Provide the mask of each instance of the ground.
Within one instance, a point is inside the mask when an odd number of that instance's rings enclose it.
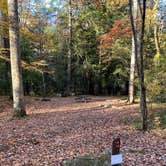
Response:
[[[103,97],[91,97],[93,101],[81,103],[76,102],[74,97],[64,98],[51,98],[50,101],[43,101],[38,98],[26,98],[26,106],[28,117],[21,119],[15,119],[11,120],[10,117],[12,114],[12,103],[5,97],[1,97],[0,102],[0,166],[58,166],[63,159],[86,155],[87,154],[94,154],[99,155],[107,148],[111,148],[113,138],[120,136],[122,144],[121,145],[121,151],[123,156],[124,166],[166,166],[166,136],[164,128],[160,134],[150,131],[143,133],[136,124],[137,124],[141,115],[138,108],[138,104],[128,105],[123,98]]]

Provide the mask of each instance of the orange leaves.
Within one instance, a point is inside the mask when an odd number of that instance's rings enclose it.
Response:
[[[95,0],[95,6],[98,8],[100,8],[102,5],[100,1],[101,0]]]
[[[116,20],[113,25],[113,26],[108,33],[102,35],[98,37],[98,40],[100,40],[100,47],[109,48],[113,45],[116,40],[117,39],[123,36],[127,36],[126,37],[130,36],[132,31],[131,30],[130,24],[129,20]]]

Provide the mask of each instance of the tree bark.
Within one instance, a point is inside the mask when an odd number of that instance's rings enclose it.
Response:
[[[2,48],[3,50],[5,47],[4,33],[5,32],[4,28],[5,27],[1,25],[0,28],[0,49],[1,47],[0,53],[3,54]],[[0,21],[4,22],[7,21],[6,18],[7,17],[4,13],[4,11],[6,8],[5,9],[1,7],[0,8]],[[6,6],[4,7],[7,7],[7,3]]]
[[[46,97],[46,84],[45,77],[45,73],[42,73],[42,90],[43,88],[42,93],[43,98]]]
[[[136,61],[137,68],[139,81],[140,91],[140,111],[141,109],[143,123],[142,124],[142,128],[145,132],[148,128],[148,113],[146,103],[146,90],[144,80],[144,67],[143,63],[144,59],[143,54],[144,53],[143,50],[144,39],[145,25],[146,6],[146,0],[143,0],[143,6],[140,6],[141,4],[140,2],[139,5],[141,15],[141,28],[140,37],[139,41],[137,38],[137,34],[138,34],[135,27],[134,22],[132,7],[132,0],[129,0],[130,8],[130,17],[131,21],[132,29],[134,40],[135,49]],[[140,47],[138,50],[138,46]]]
[[[67,59],[68,64],[66,65],[68,65],[67,68],[67,95],[70,95],[71,93],[71,63],[72,47],[72,7],[71,0],[69,0],[69,5],[68,3],[69,8],[68,11],[69,9],[68,13],[69,11],[68,16],[68,20],[69,36],[68,51],[68,59],[67,57],[68,61]]]
[[[158,57],[157,62],[158,66],[160,63],[160,58],[159,60],[160,54],[160,47],[159,36],[158,27],[157,23],[154,27],[154,37],[156,49],[157,59]]]
[[[13,106],[14,112],[13,116],[20,117],[25,116],[26,114],[24,102],[23,91],[23,87],[21,69],[21,58],[20,54],[19,37],[19,28],[18,9],[18,4],[17,0],[8,0],[8,9],[9,27],[10,46],[10,50],[11,68],[12,81],[13,95]]]
[[[159,32],[159,27],[157,23],[157,16],[153,16],[155,17],[156,24],[155,22],[154,29],[154,38],[156,49],[157,61],[157,65],[161,64],[160,63],[160,58],[159,60],[160,56],[160,47]],[[153,8],[154,11],[157,11],[158,7],[159,0],[156,0],[155,3],[154,7]]]
[[[146,89],[144,81],[144,63],[143,65],[144,59],[144,53],[143,49],[144,41],[145,25],[146,8],[146,0],[143,0],[142,15],[142,21],[141,30],[140,47],[139,53],[140,55],[140,101],[141,99],[140,104],[141,110],[143,117],[143,125],[142,127],[145,132],[148,128],[148,112],[146,104]]]
[[[130,72],[129,88],[129,98],[128,100],[131,105],[134,101],[134,82],[135,66],[135,61],[136,57],[135,54],[135,50],[134,37],[132,33],[132,46],[131,57]],[[135,29],[137,29],[136,21],[138,16],[138,2],[137,0],[133,0],[133,16]]]

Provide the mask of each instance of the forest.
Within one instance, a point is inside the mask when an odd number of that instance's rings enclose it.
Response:
[[[166,0],[0,0],[0,165],[5,166],[77,166],[109,166],[113,162],[111,158],[114,154],[112,142],[117,138],[121,140],[120,150],[118,154],[122,154],[124,166],[166,165]]]

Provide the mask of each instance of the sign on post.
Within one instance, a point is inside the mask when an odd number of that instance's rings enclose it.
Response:
[[[115,165],[113,166],[117,165],[122,164],[122,154],[117,154],[119,155],[112,155],[111,158],[111,165]]]

